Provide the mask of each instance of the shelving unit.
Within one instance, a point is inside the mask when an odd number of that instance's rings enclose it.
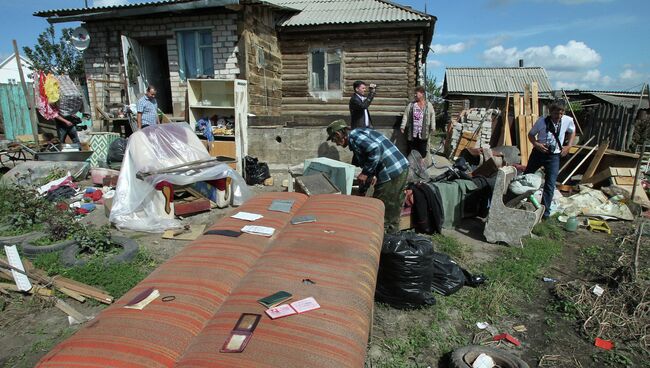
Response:
[[[220,155],[233,157],[237,160],[236,169],[242,174],[242,162],[248,151],[247,132],[248,103],[247,98],[247,81],[238,79],[225,80],[215,79],[188,79],[189,125],[195,131],[197,121],[205,117],[210,117],[214,115],[228,117],[235,116],[234,135],[215,135],[215,141],[210,149],[214,156],[217,151]]]

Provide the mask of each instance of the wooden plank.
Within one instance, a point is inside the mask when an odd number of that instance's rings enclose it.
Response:
[[[85,322],[89,319],[71,306],[62,300],[58,298],[55,298],[56,302],[55,303],[55,307],[56,307],[62,311],[76,320],[81,323]]]
[[[510,95],[511,94],[507,93],[506,98],[506,102],[503,116],[502,120],[503,124],[502,125],[501,134],[497,142],[497,146],[511,146],[510,126],[509,119],[509,113]]]
[[[48,277],[46,272],[39,269],[32,269],[29,274],[36,277],[40,280],[44,280],[44,283],[52,283],[58,290],[62,287],[76,292],[86,297],[92,298],[106,304],[111,304],[114,298],[104,291],[100,289],[60,276]]]
[[[609,145],[609,141],[605,141],[599,145],[598,149],[595,155],[587,169],[583,175],[581,182],[582,184],[586,180],[592,177],[595,173]]]
[[[527,115],[531,114],[530,99],[530,85],[526,84],[525,86],[523,99],[524,97],[523,108],[523,115]]]
[[[594,138],[592,135],[585,143],[585,145],[580,146],[578,150],[575,152],[571,152],[571,148],[569,151],[570,154],[572,154],[572,157],[567,160],[563,166],[559,169],[558,174],[562,172],[578,155],[583,150],[585,149],[586,145],[588,145]]]
[[[57,289],[61,292],[69,297],[74,299],[80,302],[85,302],[86,298],[82,295],[81,294],[67,288],[63,287],[58,287]]]
[[[531,89],[532,109],[531,111],[533,116],[539,116],[539,110],[538,89],[538,83],[536,82],[532,82],[531,85]]]
[[[519,93],[514,93],[513,96],[513,110],[515,119],[519,118],[518,117],[518,116],[522,115],[520,98],[521,98]]]
[[[593,154],[597,147],[593,147],[587,154],[583,159],[564,180],[561,184],[564,185],[584,163],[591,155],[592,154]]]
[[[209,200],[205,198],[200,198],[190,202],[182,203],[184,202],[174,202],[174,212],[176,216],[186,216],[203,212],[209,211],[211,207],[211,204]]]
[[[522,165],[526,165],[528,161],[529,156],[527,147],[528,145],[528,132],[526,129],[526,117],[523,115],[519,115],[516,120],[518,131],[519,144],[519,148],[521,153],[521,161]]]

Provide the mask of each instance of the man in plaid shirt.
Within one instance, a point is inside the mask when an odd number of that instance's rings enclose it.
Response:
[[[332,141],[342,147],[349,147],[362,171],[357,178],[361,184],[368,182],[375,186],[373,197],[381,200],[385,205],[384,228],[386,233],[396,233],[399,229],[399,219],[404,201],[408,172],[408,161],[395,145],[380,133],[372,129],[362,128],[351,130],[343,120],[336,120],[327,127],[328,140]]]
[[[157,125],[159,121],[158,116],[158,108],[156,98],[156,90],[154,86],[150,85],[147,88],[146,93],[138,100],[137,105],[137,123],[139,130],[149,126]]]

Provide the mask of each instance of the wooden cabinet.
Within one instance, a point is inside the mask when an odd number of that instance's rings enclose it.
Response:
[[[242,174],[242,160],[248,154],[247,125],[248,107],[247,94],[247,81],[238,79],[225,80],[215,79],[188,79],[189,122],[192,129],[196,129],[196,124],[198,120],[216,115],[225,118],[234,118],[234,129],[233,134],[215,134],[215,141],[210,145],[209,150],[212,156],[222,155],[236,158],[236,169]]]

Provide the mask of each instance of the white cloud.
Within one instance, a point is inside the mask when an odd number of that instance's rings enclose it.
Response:
[[[513,66],[517,65],[519,59],[524,59],[525,65],[534,66],[541,66],[550,71],[570,71],[590,69],[594,68],[599,65],[602,59],[598,52],[592,49],[582,42],[571,40],[565,45],[557,45],[553,47],[547,45],[535,47],[530,47],[520,51],[517,47],[505,48],[501,45],[495,46],[484,51],[483,58],[488,65],[503,66]]]
[[[127,0],[94,0],[93,5],[93,6],[98,7],[111,6],[124,5],[129,3],[129,1]]]
[[[430,67],[442,67],[444,65],[441,61],[437,60],[428,60],[427,62],[427,66]]]
[[[642,74],[632,69],[628,68],[623,70],[624,71],[620,73],[619,78],[623,80],[629,81],[636,80],[643,78]]]
[[[432,50],[437,54],[450,54],[461,53],[465,51],[465,50],[469,48],[469,43],[461,42],[446,45],[440,44],[435,44],[431,45]]]

